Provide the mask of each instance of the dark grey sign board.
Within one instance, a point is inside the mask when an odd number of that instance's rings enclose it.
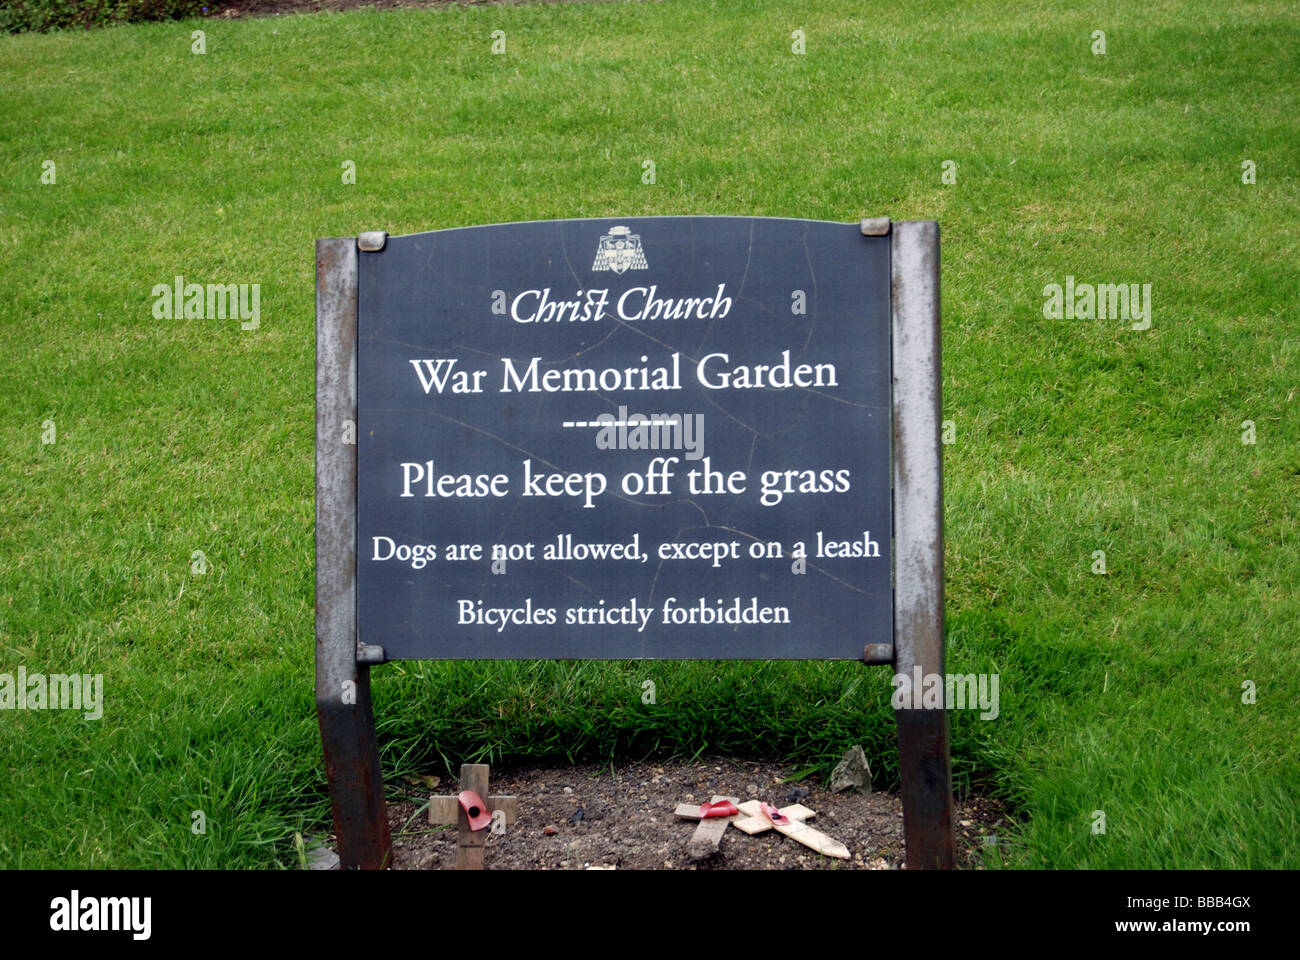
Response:
[[[890,400],[890,237],[864,236],[858,224],[753,217],[654,217],[499,224],[393,237],[358,261],[357,629],[360,643],[383,650],[383,659],[574,658],[861,659],[865,643],[892,644]]]

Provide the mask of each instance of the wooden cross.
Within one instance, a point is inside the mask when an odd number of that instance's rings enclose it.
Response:
[[[702,860],[718,852],[721,840],[727,829],[728,825],[737,820],[738,816],[702,818],[700,804],[679,804],[674,811],[676,816],[686,819],[698,820],[698,824],[688,844],[688,856],[694,860]],[[711,802],[729,801],[734,804],[738,798],[714,795]]]
[[[504,834],[506,825],[514,822],[517,816],[518,801],[516,796],[488,796],[489,764],[463,764],[460,773],[461,792],[470,791],[484,802],[486,810],[472,812],[490,814],[490,820],[477,830],[472,827],[469,814],[461,803],[460,796],[430,796],[429,821],[431,825],[458,824],[458,840],[456,870],[482,870],[484,866],[484,848],[488,832]]]
[[[815,812],[798,803],[780,809],[779,813],[788,819],[786,823],[776,824],[763,813],[760,802],[755,799],[737,805],[742,815],[735,823],[736,828],[750,835],[774,829],[824,855],[842,859],[850,859],[850,854],[846,847],[841,843],[807,825],[804,821],[815,816]]]

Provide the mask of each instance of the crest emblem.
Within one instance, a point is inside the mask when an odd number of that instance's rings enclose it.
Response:
[[[609,233],[601,237],[592,270],[597,271],[611,270],[620,275],[630,269],[644,269],[648,266],[641,243],[640,236],[631,232],[630,228],[623,226],[613,226]]]

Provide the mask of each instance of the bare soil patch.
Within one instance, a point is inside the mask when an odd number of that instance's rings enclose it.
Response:
[[[504,835],[488,836],[485,857],[487,869],[546,870],[605,868],[650,870],[671,869],[898,869],[903,861],[902,807],[898,796],[889,793],[831,792],[810,778],[799,783],[786,782],[794,768],[781,764],[720,759],[694,762],[650,762],[492,770],[491,793],[519,797],[519,817]],[[774,831],[750,837],[731,827],[723,837],[718,855],[705,861],[689,860],[686,847],[696,824],[673,815],[677,803],[702,803],[716,794],[767,800],[781,806],[797,801],[818,813],[809,823],[847,846],[853,858],[845,861],[825,857]],[[458,784],[444,780],[431,789],[428,780],[402,782],[409,799],[390,805],[396,870],[454,869],[456,854],[455,827],[432,828],[424,808],[429,793],[454,794]],[[999,801],[977,797],[958,803],[956,828],[960,866],[981,869],[980,848],[1006,829],[1011,819]]]

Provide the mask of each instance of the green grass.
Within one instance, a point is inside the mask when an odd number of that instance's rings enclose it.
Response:
[[[57,711],[0,713],[0,865],[12,867],[296,867],[295,832],[318,832],[328,813],[313,707],[313,240],[381,227],[394,234],[487,222],[607,215],[744,214],[850,220],[866,215],[938,219],[943,229],[944,407],[957,432],[946,452],[947,610],[951,670],[999,672],[1002,712],[996,721],[953,715],[957,786],[1007,796],[1022,819],[1001,860],[1010,867],[1299,868],[1300,618],[1300,328],[1299,17],[1293,4],[1100,3],[1076,12],[1052,4],[940,3],[868,6],[813,0],[800,4],[682,2],[413,10],[131,26],[97,32],[0,37],[0,670],[104,673],[106,710],[98,722]],[[708,754],[767,755],[824,771],[847,745],[863,742],[882,783],[897,782],[887,670],[850,664],[548,663],[391,664],[376,671],[377,718],[389,777],[487,756],[495,762]],[[243,333],[237,322],[152,319],[151,287],[174,277],[262,284],[261,329]],[[1118,321],[1043,319],[1041,288],[1070,274],[1081,281],[1152,283],[1153,327],[1139,332]],[[493,29],[506,30],[507,55],[488,53]],[[794,28],[807,31],[807,55],[789,52]],[[641,680],[656,680],[657,704],[641,704]],[[189,52],[195,28],[206,30],[207,55]],[[1091,574],[1092,551],[1106,550],[1107,575]],[[1088,50],[1095,29],[1106,30],[1106,56]],[[42,161],[56,161],[57,184],[41,185]],[[191,575],[190,554],[202,549],[209,572]],[[656,161],[657,184],[640,182],[644,159]],[[341,184],[343,161],[356,161],[357,184]],[[191,833],[191,811],[205,812],[207,834]],[[1257,184],[1240,182],[1245,159],[1257,163]],[[1240,442],[1245,419],[1258,425],[1255,445]],[[45,420],[56,421],[57,443],[40,443]],[[1241,703],[1244,680],[1257,684],[1258,702]],[[957,162],[957,184],[940,181],[947,159]]]

